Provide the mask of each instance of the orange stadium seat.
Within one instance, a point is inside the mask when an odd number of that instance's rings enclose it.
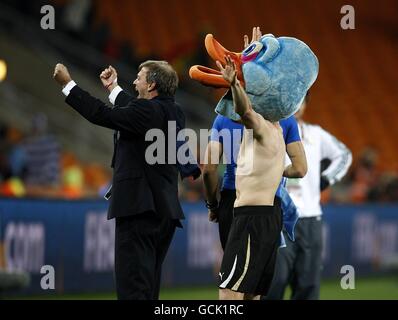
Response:
[[[396,26],[397,2],[388,0],[376,14],[371,3],[362,2],[356,7],[357,28],[353,30],[343,30],[340,26],[340,7],[334,2],[315,2],[308,0],[297,2],[266,2],[262,0],[252,0],[248,6],[237,0],[225,0],[206,2],[198,0],[186,1],[134,1],[122,0],[117,2],[105,0],[95,2],[97,21],[106,21],[110,23],[115,37],[129,41],[139,56],[146,57],[150,54],[170,59],[179,54],[187,54],[187,50],[195,51],[194,43],[200,43],[196,37],[203,31],[212,32],[225,46],[234,51],[242,49],[242,37],[245,33],[250,36],[251,26],[260,26],[265,33],[272,33],[277,36],[286,35],[297,37],[308,43],[316,53],[320,62],[320,72],[319,77],[312,90],[309,110],[307,114],[308,121],[319,124],[332,132],[352,150],[355,158],[366,145],[375,145],[381,152],[380,157],[381,169],[398,169],[398,150],[395,146],[395,137],[398,133],[397,116],[397,108],[398,94],[395,89],[397,62],[391,35],[384,32],[384,38],[376,35],[381,35],[367,17],[376,17],[378,27],[390,28]]]

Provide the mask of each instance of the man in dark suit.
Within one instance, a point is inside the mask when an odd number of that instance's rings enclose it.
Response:
[[[61,64],[55,65],[54,78],[63,88],[67,103],[89,121],[97,125],[116,130],[115,145],[112,164],[114,170],[111,199],[108,214],[109,219],[116,218],[115,247],[115,267],[116,287],[118,299],[158,299],[160,283],[161,267],[176,228],[184,217],[178,198],[178,172],[176,164],[167,164],[167,144],[164,149],[166,164],[149,164],[146,160],[146,150],[152,141],[145,141],[146,132],[151,129],[161,129],[167,138],[168,121],[175,121],[177,130],[185,127],[185,118],[181,108],[173,101],[178,84],[178,77],[173,68],[166,61],[146,61],[140,65],[138,74],[134,84],[139,97],[133,98],[119,91],[114,102],[117,107],[111,108],[77,86],[70,76],[66,67]],[[101,74],[101,79],[105,87],[112,91],[117,87],[116,79],[110,79],[110,70]]]

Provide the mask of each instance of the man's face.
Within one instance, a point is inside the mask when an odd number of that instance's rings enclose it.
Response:
[[[135,89],[138,93],[138,98],[142,98],[144,99],[148,97],[149,91],[147,90],[151,89],[152,84],[147,83],[147,76],[148,68],[144,67],[138,72],[137,77],[133,83],[135,85]]]

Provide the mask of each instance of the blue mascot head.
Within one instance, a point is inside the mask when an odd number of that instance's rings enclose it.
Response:
[[[317,57],[305,43],[295,38],[287,37],[275,38],[271,33],[261,37],[260,41],[253,41],[242,53],[234,53],[227,50],[218,43],[211,35],[207,35],[205,42],[206,48],[212,58],[225,64],[224,55],[230,55],[234,61],[238,71],[238,78],[244,86],[254,110],[268,120],[274,122],[290,116],[298,110],[304,99],[307,92],[317,78],[319,66]],[[190,71],[190,76],[204,84],[215,87],[230,87],[218,71],[200,66],[193,66]],[[239,115],[235,113],[231,95],[227,92],[216,105],[216,112],[236,121],[240,119]]]

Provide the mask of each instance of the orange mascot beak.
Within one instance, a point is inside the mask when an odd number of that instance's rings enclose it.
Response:
[[[212,34],[207,34],[205,40],[205,46],[208,53],[211,58],[215,61],[219,61],[225,68],[225,56],[230,56],[234,62],[236,67],[238,80],[244,87],[244,81],[243,77],[242,68],[241,53],[232,52],[223,47],[213,36]],[[228,82],[223,78],[220,71],[208,67],[197,65],[195,65],[190,68],[189,73],[190,77],[195,80],[198,81],[204,85],[213,87],[218,88],[229,88],[230,86]]]

